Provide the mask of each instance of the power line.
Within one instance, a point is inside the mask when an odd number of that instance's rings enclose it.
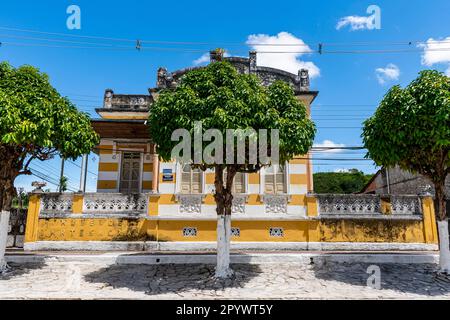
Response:
[[[30,166],[30,168],[32,171],[32,175],[33,175],[43,180],[56,186],[59,186],[59,181],[55,180],[46,174]],[[68,186],[67,189],[70,191],[77,192],[77,190],[72,188]]]
[[[46,176],[58,182],[58,186],[60,177],[56,174],[52,172],[55,169],[48,167],[50,166],[44,166],[44,163],[39,164],[36,162],[34,162],[33,165],[36,166],[45,172]],[[71,183],[68,180],[68,185],[75,189],[76,189],[76,186],[75,186]],[[77,180],[72,177],[68,176],[70,175],[65,174],[65,176],[67,176],[73,180]]]
[[[256,51],[257,53],[264,54],[317,54],[321,55],[330,54],[375,54],[398,53],[406,53],[423,52],[423,49],[384,50],[352,50],[330,51],[320,51],[322,52],[314,51]],[[130,50],[128,51],[136,50],[136,47],[126,46],[118,46],[114,45],[108,46],[76,46],[56,45],[37,43],[4,42],[1,41],[2,45],[17,46],[40,47],[75,49],[90,49],[123,51]],[[203,53],[205,50],[201,49],[179,48],[157,47],[141,47],[139,51],[162,51],[171,52],[169,51],[178,52]],[[442,52],[446,52],[450,51],[450,47],[446,48],[428,48],[427,51]],[[231,51],[234,53],[240,53],[245,52],[242,50],[240,51]]]
[[[154,44],[177,45],[199,45],[212,44],[207,42],[191,42],[169,41],[143,40],[136,40],[94,36],[72,35],[61,33],[37,31],[38,30],[23,29],[0,27],[0,29],[14,31],[62,36],[72,38],[79,38],[101,40],[139,43],[139,51],[144,50],[172,51],[195,52],[204,52],[205,49],[182,48],[172,47],[154,47],[156,46],[146,47],[142,46],[142,43]],[[130,50],[136,50],[137,46],[127,46],[94,42],[78,41],[37,37],[3,34],[0,37],[28,40],[35,40],[49,42],[76,44],[80,44],[83,46],[52,45],[45,43],[32,43],[10,42],[3,42],[2,44],[17,46],[27,46],[46,47],[61,48],[84,49]],[[309,49],[302,51],[269,51],[255,50],[259,53],[268,54],[334,54],[363,54],[392,53],[422,52],[423,48],[406,49],[356,50],[336,50],[332,51],[323,49],[323,43],[319,43],[317,51]],[[302,46],[310,47],[305,44],[271,44],[245,43],[245,45],[256,46],[276,47],[291,46],[297,47]],[[444,48],[427,48],[428,51],[450,51],[450,47]],[[347,46],[369,45],[369,43],[346,43]],[[343,45],[345,44],[336,44],[328,43],[327,45],[334,46]],[[413,43],[410,41],[404,44],[409,46]],[[448,43],[444,39],[438,43]],[[389,45],[397,45],[400,43],[392,43]],[[244,43],[240,43],[237,45],[244,45]]]
[[[142,40],[137,38],[133,39],[127,38],[119,38],[102,36],[82,35],[78,35],[63,33],[42,31],[31,29],[25,29],[9,27],[0,27],[1,30],[31,33],[82,39],[91,39],[107,41],[124,42],[129,42],[135,44],[137,40],[141,43],[173,45],[215,45],[244,46],[256,46],[279,47],[309,47],[309,45],[305,43],[288,43],[272,44],[253,42],[234,42],[212,41],[178,41],[156,40]],[[327,42],[321,42],[313,43],[312,46],[357,46],[366,46],[375,45],[379,46],[396,45],[394,46],[402,45],[406,46],[426,44],[428,41],[420,40],[416,40],[412,41],[408,40],[402,41],[387,41],[343,42],[339,43]],[[438,43],[450,43],[450,40],[443,40]],[[54,41],[58,39],[50,39]]]
[[[70,160],[66,160],[73,165],[74,165],[81,169],[81,166]],[[89,173],[90,173],[95,176],[99,176],[97,174],[89,170],[86,171]]]

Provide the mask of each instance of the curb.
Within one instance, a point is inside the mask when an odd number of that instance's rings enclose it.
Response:
[[[238,264],[278,264],[282,263],[303,264],[319,264],[328,262],[347,263],[362,263],[383,264],[387,263],[406,264],[438,264],[439,254],[427,252],[422,254],[414,253],[409,254],[405,253],[344,253],[340,254],[326,253],[267,253],[231,254],[231,263]],[[216,254],[177,254],[173,255],[167,254],[149,255],[145,255],[137,253],[107,253],[105,254],[38,254],[6,255],[5,258],[8,263],[15,263],[19,264],[30,263],[76,263],[83,264],[87,263],[96,264],[105,264],[110,265],[115,264],[132,265],[139,264],[146,265],[169,264],[216,264]]]

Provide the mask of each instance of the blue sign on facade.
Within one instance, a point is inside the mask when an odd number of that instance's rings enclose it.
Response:
[[[163,169],[162,180],[163,181],[173,181],[173,176],[172,169]]]

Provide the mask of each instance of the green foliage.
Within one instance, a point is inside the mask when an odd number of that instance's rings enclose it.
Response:
[[[18,68],[14,68],[4,61],[0,66],[0,144],[14,146],[20,146],[26,150],[28,154],[45,155],[51,156],[51,151],[57,151],[65,158],[75,159],[80,155],[89,152],[98,142],[98,137],[91,127],[89,115],[78,111],[74,105],[66,98],[60,96],[56,89],[52,87],[46,74],[42,73],[34,67],[25,65]]]
[[[171,156],[171,150],[179,141],[171,141],[172,131],[181,128],[187,129],[193,137],[194,121],[202,121],[203,132],[211,128],[220,130],[225,138],[226,129],[279,129],[280,137],[280,161],[288,160],[297,155],[306,154],[312,145],[316,129],[314,123],[307,117],[306,108],[295,96],[292,89],[284,82],[278,81],[267,87],[263,87],[256,75],[239,74],[235,68],[227,62],[215,62],[206,67],[193,70],[185,74],[176,89],[163,91],[151,108],[149,118],[150,137],[158,144],[158,152],[164,160],[169,160]]]
[[[348,172],[320,172],[313,174],[314,186],[314,193],[324,193],[347,194],[358,192],[362,190],[362,189],[372,177],[372,174],[364,174],[363,172],[356,169],[352,169]]]
[[[437,71],[427,70],[420,73],[418,78],[413,81],[404,89],[397,86],[392,87],[385,96],[374,115],[365,121],[362,135],[364,143],[368,150],[366,157],[370,157],[379,165],[390,167],[398,165],[405,170],[421,174],[429,178],[433,183],[435,188],[437,204],[437,215],[440,220],[444,220],[446,215],[444,186],[446,177],[450,171],[450,78]]]
[[[439,72],[428,70],[421,72],[418,78],[413,81],[404,89],[397,86],[392,87],[387,93],[373,116],[365,121],[362,137],[365,145],[368,149],[367,157],[372,158],[377,164],[391,167],[398,164],[402,169],[423,174],[429,177],[432,181],[441,180],[443,175],[447,175],[450,162],[449,152],[450,148],[450,78]]]
[[[60,186],[59,188],[60,192],[65,192],[67,190],[68,184],[68,178],[65,176],[63,176],[61,177],[59,182]]]

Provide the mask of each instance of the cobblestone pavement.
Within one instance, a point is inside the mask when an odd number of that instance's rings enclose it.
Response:
[[[322,265],[291,264],[233,265],[236,274],[235,279],[217,282],[211,278],[215,266],[198,264],[180,265],[103,265],[88,263],[48,262],[41,264],[12,265],[12,270],[7,274],[0,277],[0,299],[59,299],[63,298],[86,299],[209,299],[221,298],[226,299],[399,299],[450,298],[450,277],[436,274],[436,265],[416,264],[380,264],[381,289],[367,287],[367,279],[372,274],[367,273],[368,264],[329,263]]]

